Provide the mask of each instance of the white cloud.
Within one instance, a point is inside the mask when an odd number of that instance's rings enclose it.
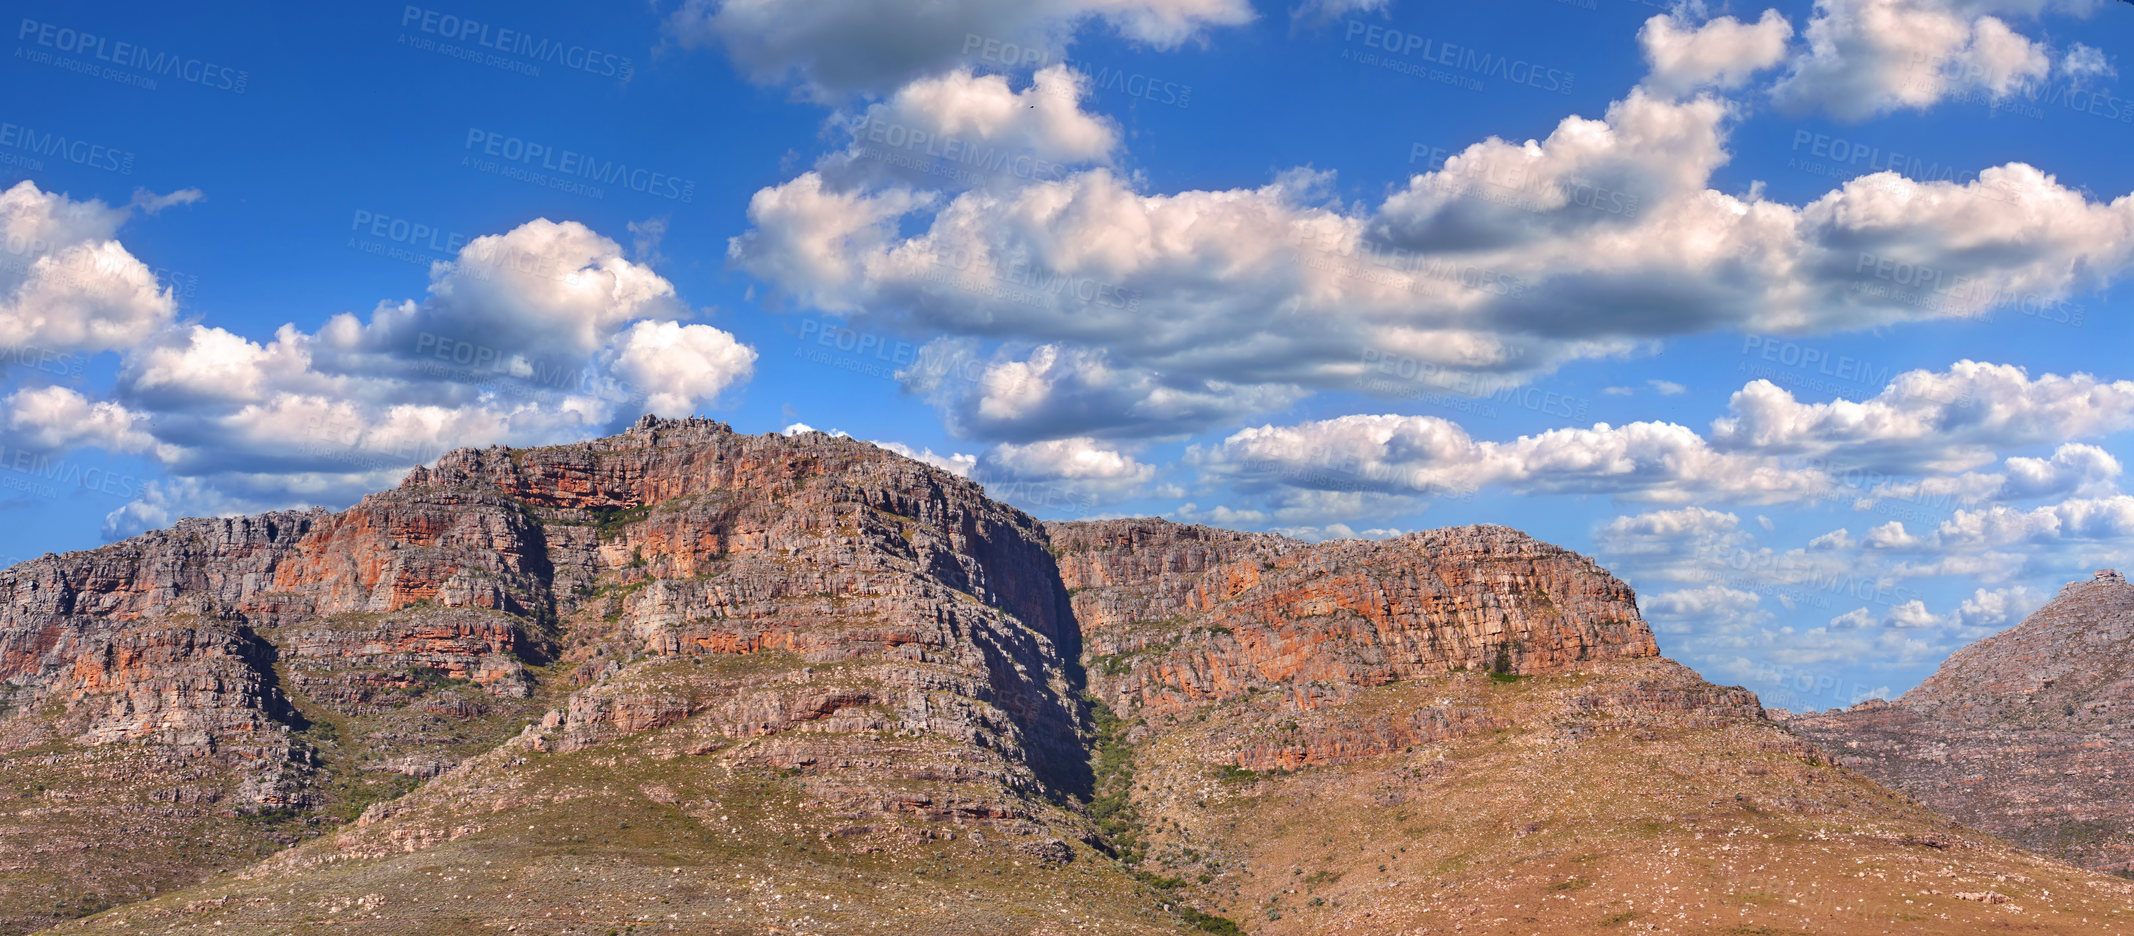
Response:
[[[1909,548],[1920,544],[1921,540],[1907,532],[1902,521],[1890,521],[1870,529],[1865,543],[1869,548],[1882,549],[1896,549]]]
[[[1057,177],[1069,166],[1108,163],[1121,139],[1115,121],[1083,111],[1079,105],[1089,91],[1090,79],[1062,63],[1036,70],[1029,86],[1018,92],[1010,87],[1007,76],[961,69],[915,81],[897,90],[887,101],[873,104],[845,124],[853,139],[850,147],[819,162],[820,171],[843,187],[860,180],[900,181],[921,185],[942,183],[942,177],[905,165],[945,159],[979,177],[1010,184],[1020,179]]]
[[[142,496],[108,513],[102,522],[102,535],[108,540],[126,538],[152,530],[166,528],[181,518],[198,516],[215,517],[236,516],[299,506],[295,501],[273,502],[255,500],[226,493],[214,483],[198,478],[150,480],[144,484]]]
[[[2027,586],[2018,585],[1994,590],[1976,589],[1971,597],[1962,602],[1957,615],[1959,621],[1966,628],[1998,630],[2019,622],[2046,603],[2048,596]]]
[[[455,261],[432,264],[428,301],[379,304],[366,324],[347,312],[334,317],[319,334],[324,346],[344,355],[379,354],[394,358],[419,351],[435,353],[442,341],[471,345],[475,365],[504,370],[527,369],[546,359],[580,359],[605,347],[618,333],[640,319],[685,317],[671,284],[649,268],[626,259],[619,244],[578,223],[535,219],[503,234],[480,236],[461,249]]]
[[[1958,475],[1924,478],[1914,481],[1887,481],[1874,484],[1854,505],[1856,509],[1867,509],[1886,499],[1932,503],[1950,502],[1972,504],[1985,501],[2068,496],[2106,496],[2117,492],[2117,480],[2124,470],[2116,458],[2094,445],[2069,443],[2059,446],[2049,458],[2011,457],[2004,460],[2001,472],[1967,472]]]
[[[2123,546],[2134,537],[2134,496],[2118,495],[2100,498],[2075,498],[2025,511],[2002,505],[1975,511],[1960,510],[1936,530],[1935,541],[1940,546],[1969,548],[2051,544],[2072,541],[2113,541]]]
[[[1079,437],[1024,444],[997,444],[978,459],[971,476],[1014,504],[1041,501],[1046,497],[1094,501],[1118,499],[1134,494],[1153,480],[1157,471],[1127,454],[1090,438]]]
[[[1809,550],[1851,550],[1855,544],[1848,529],[1841,528],[1811,539],[1809,543]]]
[[[130,348],[172,324],[176,307],[172,292],[159,284],[153,272],[113,239],[131,211],[94,200],[74,201],[63,194],[41,191],[33,182],[23,181],[0,193],[0,313],[0,349],[30,349],[58,353],[92,353]]]
[[[1320,25],[1345,16],[1358,13],[1383,12],[1391,8],[1392,0],[1305,0],[1290,11],[1292,21],[1310,25]]]
[[[1762,596],[1753,592],[1711,584],[1701,588],[1664,592],[1643,596],[1640,600],[1641,612],[1664,634],[1690,634],[1735,631],[1770,623],[1772,615],[1761,608]]]
[[[1723,143],[1730,107],[1715,100],[1666,101],[1638,91],[1610,106],[1605,119],[1567,118],[1543,141],[1478,143],[1399,188],[1374,211],[1331,201],[1325,172],[1289,171],[1261,188],[1151,194],[1104,166],[1009,188],[982,187],[946,197],[897,186],[840,190],[815,171],[754,196],[750,230],[730,243],[729,259],[801,305],[902,330],[1048,350],[1052,362],[1096,361],[1150,393],[1218,395],[1233,405],[1167,409],[1199,422],[1126,417],[1147,398],[1123,391],[1092,400],[1089,411],[1119,426],[1053,421],[1054,410],[1027,406],[960,430],[1008,440],[1084,434],[1174,434],[1234,420],[1239,406],[1279,408],[1316,389],[1408,396],[1423,388],[1511,386],[1572,360],[1641,353],[1666,336],[1722,329],[1790,333],[1854,329],[1903,321],[1968,317],[2013,302],[2049,302],[2108,281],[2134,257],[2134,197],[2101,204],[2022,163],[1987,169],[1972,183],[1922,182],[1876,172],[1799,207],[1707,190],[1713,172],[1730,158]]]
[[[2100,49],[2079,42],[2071,44],[2058,69],[2062,74],[2079,84],[2100,78],[2116,77],[2117,73],[2106,54]]]
[[[1098,21],[1134,42],[1169,49],[1202,36],[1209,28],[1240,25],[1255,18],[1248,0],[1031,0],[1006,4],[992,0],[881,0],[877,2],[826,2],[822,0],[688,0],[667,19],[666,32],[686,48],[721,46],[745,73],[759,83],[797,82],[816,98],[827,99],[851,93],[881,93],[977,60],[1007,66],[1058,61],[1076,30]]]
[[[1211,449],[1193,448],[1191,457],[1211,473],[1244,482],[1336,490],[1365,490],[1408,494],[1457,493],[1495,484],[1523,493],[1607,493],[1629,500],[1683,502],[1695,497],[1721,497],[1745,503],[1813,499],[1829,492],[1829,478],[1816,469],[1789,470],[1770,457],[1715,452],[1692,429],[1667,423],[1641,422],[1614,428],[1603,422],[1588,429],[1556,429],[1506,442],[1475,441],[1455,423],[1430,416],[1354,415],[1284,427],[1270,426],[1241,430]]]
[[[1865,607],[1855,609],[1830,619],[1829,625],[1832,629],[1843,630],[1855,630],[1874,626],[1877,622],[1875,615]]]
[[[1681,395],[1687,392],[1687,386],[1668,380],[1654,379],[1646,382],[1662,396],[1670,396]]]
[[[907,388],[936,404],[951,431],[961,435],[1022,441],[1072,434],[1155,435],[1182,433],[1261,410],[1278,409],[1302,395],[1301,389],[1276,386],[1240,386],[1183,375],[1169,377],[1150,369],[1116,366],[1109,350],[1047,344],[1017,356],[1003,350],[981,358],[973,342],[948,339],[923,345],[914,365],[899,374]]]
[[[1867,400],[1804,404],[1768,380],[1753,380],[1730,398],[1733,415],[1713,421],[1712,442],[1723,450],[1794,454],[1872,467],[1961,470],[1991,461],[1998,449],[2071,438],[2090,437],[2134,427],[2134,381],[2106,381],[2087,374],[2029,376],[2022,367],[1963,360],[1943,372],[1911,371],[1898,375],[1879,395]]]
[[[1650,17],[1637,36],[1651,72],[1646,84],[1666,94],[1681,95],[1706,87],[1738,88],[1756,73],[1775,66],[1784,58],[1794,27],[1775,10],[1766,10],[1755,23],[1743,23],[1731,16],[1722,16],[1692,27],[1674,13]]]
[[[2027,83],[2045,79],[2051,69],[2050,49],[2014,31],[1998,14],[2034,17],[2052,12],[2085,13],[2097,6],[2096,0],[1819,0],[1805,30],[1807,48],[1795,56],[1773,92],[1781,105],[1796,110],[1821,109],[1843,120],[1859,120],[1901,109],[1925,109],[1953,95],[1974,93],[1995,99],[2008,97]]]
[[[1945,623],[1942,619],[1928,611],[1922,600],[1914,599],[1894,606],[1883,622],[1885,626],[1910,629],[1935,627]]]
[[[1,414],[20,436],[53,447],[97,446],[112,451],[149,451],[173,477],[136,511],[115,514],[115,530],[189,504],[273,507],[346,500],[396,481],[400,473],[458,446],[561,443],[611,431],[648,409],[667,414],[689,413],[748,376],[756,353],[717,328],[672,320],[685,312],[668,281],[622,256],[622,247],[574,222],[535,220],[503,234],[477,238],[452,261],[433,264],[428,298],[379,305],[368,321],[338,314],[315,334],[285,324],[265,343],[208,326],[164,327],[138,339],[125,351],[112,401],[92,402],[68,389],[24,390],[7,399]]]
[[[152,215],[172,206],[189,205],[205,200],[205,194],[198,188],[187,188],[174,191],[168,194],[160,195],[145,188],[138,188],[135,192],[130,205]]]
[[[93,446],[114,452],[140,452],[154,447],[154,438],[144,430],[145,419],[124,407],[108,401],[91,401],[75,390],[60,386],[19,389],[0,403],[0,413],[4,413],[10,440],[17,446],[56,452],[83,446]]]
[[[728,333],[706,325],[671,322],[639,321],[617,338],[611,364],[618,378],[631,385],[647,389],[647,410],[658,415],[673,417],[691,415],[698,406],[711,402],[728,386],[749,379],[758,354]]]
[[[929,448],[916,449],[898,442],[874,441],[874,445],[897,454],[949,472],[960,477],[970,477],[978,461],[977,456],[961,453],[938,455]]]

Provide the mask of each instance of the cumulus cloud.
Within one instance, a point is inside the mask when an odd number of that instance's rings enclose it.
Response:
[[[1645,596],[1640,600],[1641,610],[1662,634],[1693,634],[1702,629],[1721,630],[1766,623],[1772,619],[1771,614],[1761,608],[1762,595],[1718,584],[1701,588],[1663,592]]]
[[[1925,109],[1954,95],[1975,94],[2000,100],[2047,76],[2052,70],[2051,49],[2016,32],[2001,16],[2035,17],[2047,13],[2087,13],[2099,4],[2094,0],[1819,0],[1805,30],[1806,48],[1794,57],[1773,92],[1781,106],[1797,111],[1820,109],[1843,120],[1858,120],[1898,110]]]
[[[48,451],[61,451],[89,445],[114,452],[128,453],[148,450],[154,446],[154,439],[145,429],[145,418],[109,401],[91,401],[73,389],[60,386],[19,389],[0,403],[0,413],[4,413],[9,439],[15,446]]]
[[[929,448],[918,449],[896,442],[874,441],[875,445],[891,452],[949,472],[960,477],[970,477],[978,461],[977,456],[963,453],[937,454]]]
[[[1966,472],[1958,475],[1924,478],[1912,481],[1885,481],[1875,484],[1853,504],[1858,509],[1867,509],[1886,499],[1935,503],[1955,502],[1969,504],[1991,501],[2078,495],[2097,496],[2117,493],[2117,480],[2124,470],[2118,460],[2097,446],[2070,442],[2057,448],[2049,458],[2013,457],[2005,459],[2000,472]]]
[[[147,481],[140,497],[108,513],[102,523],[102,535],[109,540],[121,539],[152,530],[166,528],[179,519],[197,516],[217,517],[241,515],[300,506],[295,500],[263,501],[229,494],[210,481],[198,477]]]
[[[2115,495],[2101,498],[2074,498],[2028,510],[1998,504],[1981,510],[1959,510],[1935,531],[1936,545],[1971,548],[2027,545],[2042,546],[2074,541],[2111,542],[2125,548],[2134,537],[2134,496]]]
[[[1070,434],[1146,436],[1184,433],[1256,411],[1280,408],[1304,393],[1300,388],[1277,386],[1241,386],[1189,375],[1167,375],[1148,368],[1116,366],[1109,350],[1047,344],[1018,355],[1004,349],[982,356],[973,342],[948,339],[923,345],[913,366],[899,374],[907,388],[936,404],[951,431],[962,435],[1022,442]]]
[[[922,185],[944,180],[916,166],[945,162],[962,171],[959,176],[1011,184],[1027,179],[1059,177],[1067,166],[1108,163],[1121,138],[1114,121],[1082,111],[1080,104],[1089,91],[1089,77],[1061,63],[1037,70],[1027,88],[1014,91],[1006,76],[959,69],[937,76],[919,79],[898,89],[887,101],[873,104],[846,123],[852,145],[820,161],[818,169],[842,187],[857,181],[898,181]]]
[[[684,48],[719,47],[753,80],[767,84],[794,81],[813,97],[827,99],[854,93],[881,93],[980,59],[1004,65],[1058,61],[1076,31],[1098,22],[1134,42],[1169,49],[1203,36],[1210,28],[1240,25],[1255,18],[1248,0],[1035,0],[1013,3],[977,0],[688,0],[666,20],[666,32]]]
[[[523,372],[544,359],[579,359],[600,349],[631,322],[651,317],[672,318],[686,315],[670,283],[646,266],[628,260],[617,243],[578,223],[535,219],[505,233],[475,238],[451,262],[433,264],[428,300],[378,304],[367,323],[346,312],[334,317],[319,333],[325,346],[342,355],[406,356],[416,350],[433,350],[441,340],[472,344],[483,366]]]
[[[1730,106],[1709,98],[1671,102],[1637,90],[1598,119],[1568,117],[1543,141],[1478,143],[1411,179],[1373,210],[1328,200],[1325,172],[1287,172],[1260,188],[1151,194],[1105,166],[1007,188],[977,188],[948,197],[899,185],[842,189],[814,170],[753,197],[748,231],[730,243],[729,260],[800,305],[910,331],[1049,350],[1052,362],[1102,360],[1108,372],[1141,375],[1146,394],[1218,391],[1243,405],[1287,405],[1306,392],[1331,389],[1407,397],[1424,388],[1515,386],[1568,361],[1636,353],[1662,338],[1721,329],[1798,334],[1978,314],[2016,301],[2044,302],[2109,281],[2134,255],[2134,198],[2101,204],[2022,163],[1987,169],[1971,182],[1918,182],[1887,172],[1856,178],[1800,207],[1711,191],[1708,182],[1728,157],[1724,141]],[[1024,408],[1036,425],[1020,430],[1002,423],[969,430],[1010,440],[1101,432],[1088,424],[1045,424],[1052,411]],[[1119,414],[1143,401],[1118,393],[1090,405]],[[1236,416],[1233,406],[1204,407],[1199,429]],[[1147,434],[1180,432],[1177,421],[1143,420]]]
[[[1873,612],[1864,607],[1854,609],[1830,619],[1829,625],[1832,629],[1841,630],[1855,630],[1874,626],[1878,622]]]
[[[1665,94],[1682,95],[1705,87],[1738,88],[1756,73],[1781,63],[1794,30],[1791,24],[1775,10],[1767,10],[1755,23],[1744,23],[1731,16],[1722,16],[1694,26],[1673,12],[1649,18],[1637,36],[1651,72],[1645,83]]]
[[[1767,456],[1721,454],[1688,427],[1645,421],[1617,427],[1602,423],[1587,429],[1557,429],[1505,442],[1475,441],[1457,424],[1432,416],[1354,415],[1284,427],[1266,426],[1236,432],[1211,449],[1193,448],[1192,455],[1208,472],[1242,482],[1414,494],[1453,493],[1494,485],[1522,493],[1613,494],[1625,500],[1683,502],[1699,496],[1758,503],[1808,499],[1823,495],[1830,487],[1828,476],[1816,469],[1790,470]]]
[[[1869,548],[1882,549],[1900,549],[1920,545],[1920,539],[1908,533],[1902,521],[1890,521],[1870,529],[1866,539],[1866,544]]]
[[[126,347],[112,400],[93,401],[67,388],[25,389],[6,399],[0,416],[25,444],[149,453],[171,477],[135,510],[115,513],[111,529],[129,529],[175,510],[274,507],[345,500],[396,481],[399,474],[458,446],[567,442],[616,428],[645,411],[685,415],[749,376],[756,353],[717,328],[674,320],[687,313],[664,278],[622,257],[622,247],[576,223],[539,220],[469,243],[453,261],[434,263],[426,299],[380,303],[367,320],[337,314],[314,334],[286,324],[262,342],[217,327],[164,325]]]
[[[1153,481],[1157,470],[1124,452],[1085,436],[1017,445],[1010,442],[994,446],[979,458],[970,476],[984,484],[996,496],[1025,507],[1088,506],[1133,495]]]
[[[1898,374],[1881,393],[1865,401],[1798,402],[1791,393],[1766,380],[1751,381],[1729,399],[1731,414],[1712,423],[1712,443],[1724,450],[1792,454],[1890,470],[1964,470],[1993,460],[1996,450],[2071,438],[2091,437],[2134,427],[2134,381],[2107,381],[2085,373],[2031,377],[2022,367],[1963,360],[1943,372],[1917,370]],[[2010,468],[2025,475],[2022,484],[2041,483],[2057,469],[2028,462]],[[2070,472],[2106,470],[2092,455],[2077,451],[2065,456],[2077,463],[2062,466]]]
[[[1620,555],[1649,555],[1673,553],[1688,545],[1704,546],[1715,543],[1731,545],[1746,542],[1748,537],[1736,535],[1741,521],[1735,514],[1693,506],[1614,517],[1596,533],[1596,543],[1610,553]]]
[[[97,200],[75,201],[63,194],[43,191],[30,181],[22,181],[0,194],[0,317],[0,349],[29,349],[57,353],[93,353],[130,348],[171,325],[177,309],[172,291],[160,285],[150,268],[130,254],[114,237],[131,212],[128,208],[112,208]]]
[[[611,361],[615,374],[628,385],[650,389],[645,399],[648,412],[671,417],[685,416],[715,399],[727,386],[749,379],[758,354],[728,333],[707,325],[672,322],[640,321],[616,339]]]
[[[1972,596],[1962,602],[1957,613],[1957,619],[1964,627],[1983,630],[1997,630],[2016,624],[2046,603],[2048,596],[2028,586],[2016,586],[1990,590],[1982,588],[1975,590]]]

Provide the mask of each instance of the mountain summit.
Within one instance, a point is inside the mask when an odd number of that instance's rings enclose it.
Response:
[[[979,485],[846,437],[741,435],[714,421],[646,419],[619,436],[559,447],[457,451],[349,509],[193,521],[95,550],[44,557],[0,572],[0,774],[10,797],[0,819],[0,917],[7,931],[285,933],[1023,933],[1588,932],[2094,932],[2129,909],[2130,887],[1974,835],[1827,761],[1766,717],[1751,692],[1711,685],[1661,656],[1627,586],[1584,557],[1499,526],[1448,528],[1381,542],[1316,543],[1141,519],[1045,524],[986,497]]]
[[[1909,793],[1939,811],[2042,852],[2098,869],[2134,870],[2134,773],[2127,758],[2134,749],[2134,587],[2115,569],[2065,584],[2058,595],[2017,626],[1958,650],[1928,679],[1893,703],[1872,701],[1841,711],[1794,717],[1787,722],[1847,764]]]

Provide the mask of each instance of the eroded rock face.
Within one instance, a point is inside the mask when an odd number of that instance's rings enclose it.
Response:
[[[1039,524],[968,482],[859,442],[825,435],[744,437],[711,420],[645,421],[618,437],[538,450],[459,450],[349,509],[192,521],[96,550],[44,558],[0,573],[0,755],[41,745],[144,744],[156,768],[134,776],[155,798],[211,806],[229,819],[274,808],[326,816],[340,803],[396,793],[501,743],[530,721],[545,724],[539,745],[565,752],[679,724],[731,766],[842,771],[837,803],[1019,817],[1087,786],[1082,709],[1068,675],[1078,636]],[[738,670],[669,663],[739,658],[761,661]]]
[[[1928,679],[1893,703],[1874,700],[1847,710],[1792,716],[1786,722],[1841,762],[1908,793],[1938,811],[2041,852],[2096,868],[2134,868],[2134,591],[2114,570],[2100,570],[2090,580],[2067,583],[2058,596],[2019,625],[1958,650]]]
[[[1053,541],[1087,643],[1091,686],[1115,710],[1161,718],[1246,692],[1280,690],[1343,696],[1348,690],[1463,669],[1493,669],[1510,674],[1559,673],[1594,661],[1655,657],[1659,652],[1628,587],[1586,558],[1504,527],[1480,526],[1428,531],[1385,542],[1341,541],[1310,545],[1271,535],[1234,533],[1149,519],[1053,524]]]

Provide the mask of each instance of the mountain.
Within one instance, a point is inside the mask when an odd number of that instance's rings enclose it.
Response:
[[[647,419],[621,435],[571,446],[457,451],[349,509],[195,521],[92,551],[44,557],[0,573],[0,765],[13,799],[0,802],[0,912],[9,931],[284,933],[878,933],[1755,932],[2092,933],[2134,911],[2134,887],[1976,835],[1829,761],[1770,719],[1746,689],[1713,686],[1660,655],[1629,588],[1586,558],[1502,527],[1449,528],[1382,542],[1319,543],[1141,519],[1043,525],[961,479],[848,438],[737,435],[715,421]]]
[[[2100,570],[2089,581],[2069,582],[2056,597],[2017,626],[1958,650],[1932,677],[1894,702],[1870,701],[1845,710],[1791,717],[1787,723],[1846,764],[1918,798],[1935,810],[2038,851],[2101,870],[2134,871],[2134,586],[2115,570]]]

